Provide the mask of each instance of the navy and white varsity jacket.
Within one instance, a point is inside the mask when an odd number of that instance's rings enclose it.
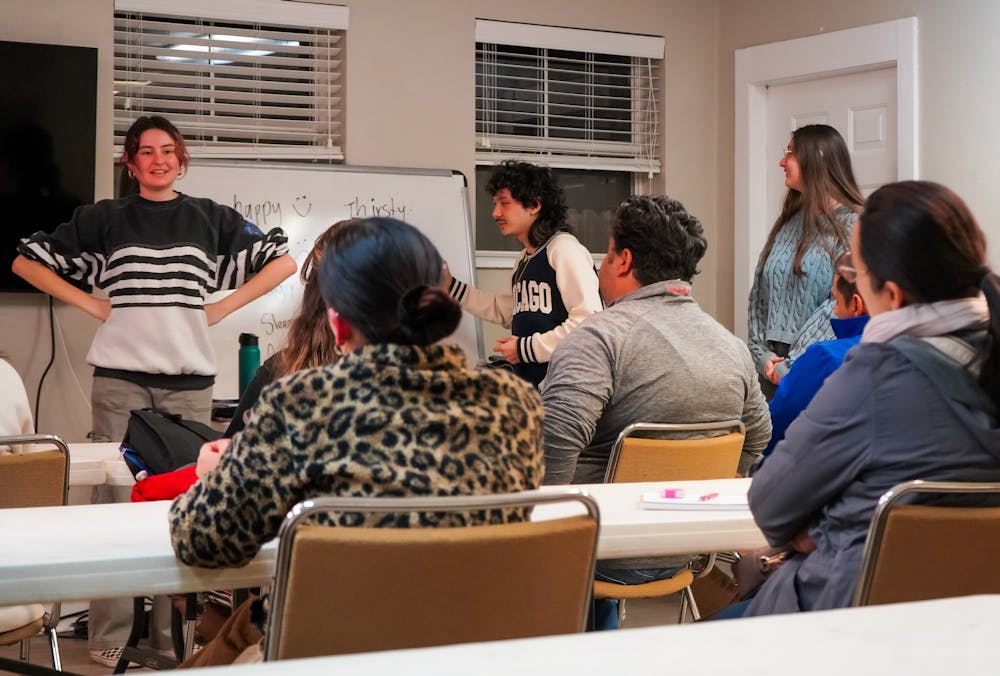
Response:
[[[587,317],[603,308],[591,255],[570,232],[558,232],[530,255],[523,249],[512,273],[510,293],[496,294],[479,290],[453,278],[448,292],[466,310],[478,317],[507,327],[518,340],[517,351],[520,364],[515,365],[515,372],[537,385],[544,378],[548,362],[556,346],[572,329]]]

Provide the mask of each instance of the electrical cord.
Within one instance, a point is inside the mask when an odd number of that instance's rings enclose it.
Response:
[[[46,377],[54,362],[55,358],[55,338],[54,315],[54,306],[52,296],[48,296],[49,323],[50,333],[50,358],[39,380],[35,401],[34,431],[37,435],[39,421],[41,417],[40,402],[42,387]]]

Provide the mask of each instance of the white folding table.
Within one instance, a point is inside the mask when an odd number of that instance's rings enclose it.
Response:
[[[997,672],[996,638],[1000,631],[1000,596],[991,595],[755,618],[447,646],[273,662],[212,670],[220,676],[327,676],[382,676],[402,670],[409,676],[553,676],[557,674],[592,676],[656,674],[768,676],[785,673],[800,673],[812,676],[844,676],[848,674],[898,674],[937,676],[944,674],[985,674]]]
[[[275,566],[276,542],[268,543],[251,563],[243,568],[209,569],[186,566],[176,560],[170,543],[167,515],[169,501],[144,503],[119,503],[46,508],[0,510],[0,536],[6,544],[0,552],[0,605],[34,602],[189,592],[213,589],[256,587],[270,580]],[[755,548],[766,544],[747,509],[728,511],[667,511],[639,510],[638,505],[640,493],[665,485],[657,484],[598,484],[577,486],[596,497],[601,511],[598,559],[667,555]],[[699,482],[671,482],[693,492],[746,493],[750,480],[735,479]],[[536,508],[534,518],[550,518],[566,512],[566,507]],[[541,490],[566,490],[563,486]]]

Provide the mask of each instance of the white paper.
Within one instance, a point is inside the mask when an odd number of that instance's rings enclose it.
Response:
[[[664,498],[661,491],[642,493],[640,504],[640,509],[691,510],[744,510],[748,508],[747,497],[745,493],[734,494],[716,493],[711,492],[704,494],[693,493],[680,498]]]

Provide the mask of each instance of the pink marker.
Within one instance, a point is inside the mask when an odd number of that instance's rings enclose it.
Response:
[[[663,491],[662,497],[667,498],[672,498],[679,499],[684,497],[684,489],[680,489],[668,488]]]

